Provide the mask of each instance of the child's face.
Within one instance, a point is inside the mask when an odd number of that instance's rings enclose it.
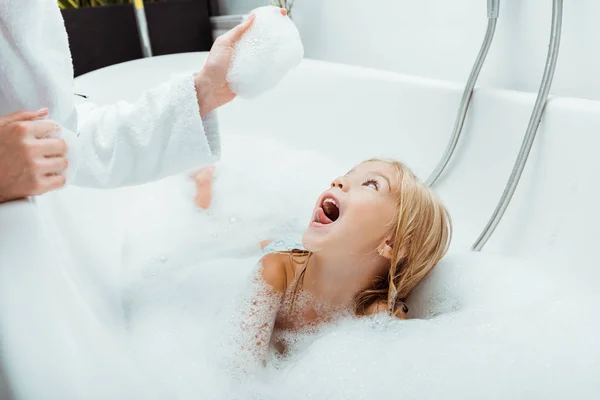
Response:
[[[325,250],[329,253],[335,254],[350,253],[357,256],[367,256],[375,253],[377,249],[390,233],[396,210],[396,206],[398,186],[398,173],[395,167],[387,162],[379,161],[361,163],[343,177],[339,177],[332,183],[332,187],[322,194],[318,200],[309,226],[303,237],[303,244],[305,248],[316,254]]]

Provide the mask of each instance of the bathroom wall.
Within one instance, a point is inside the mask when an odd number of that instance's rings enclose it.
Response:
[[[483,39],[486,27],[486,0],[397,0],[382,2],[359,0],[295,0],[293,15],[302,35],[307,57],[311,58],[378,68],[404,73],[461,82],[466,80]],[[478,85],[526,91],[537,91],[543,70],[548,46],[553,0],[501,0],[501,9],[495,39],[480,77]],[[595,0],[564,1],[564,19],[560,53],[552,93],[556,95],[600,100],[600,1]],[[219,0],[222,13],[245,12],[256,6],[267,4],[268,0]]]

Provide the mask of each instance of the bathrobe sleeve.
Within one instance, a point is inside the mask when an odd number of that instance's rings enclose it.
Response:
[[[77,171],[73,183],[79,186],[106,188],[140,184],[165,177],[213,161],[219,151],[218,129],[214,115],[201,119],[192,75],[178,78],[146,92],[134,103],[119,102],[113,105],[99,106],[88,103],[76,105],[72,63],[67,34],[56,0],[0,0],[0,116],[23,110],[36,110],[42,107],[49,107],[49,119],[62,126],[69,148],[70,169]]]
[[[78,106],[78,131],[81,149],[81,163],[74,182],[77,186],[100,187],[107,188],[134,185],[160,179],[216,160],[220,151],[218,129],[214,112],[201,119],[192,75],[172,80],[146,92],[135,103],[119,102],[113,105],[97,106],[91,103],[83,103]]]

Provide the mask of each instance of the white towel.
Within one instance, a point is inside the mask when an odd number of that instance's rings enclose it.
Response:
[[[114,187],[146,183],[213,161],[218,152],[218,132],[212,116],[206,119],[207,126],[215,127],[206,135],[200,114],[192,75],[179,78],[145,93],[138,102],[131,104],[123,102],[115,105],[100,107],[88,103],[76,108],[73,79],[73,70],[67,35],[56,0],[0,0],[0,109],[0,116],[21,110],[34,110],[44,107],[49,107],[49,118],[63,127],[62,135],[69,146],[69,170],[66,176],[71,180],[79,163],[79,170],[74,178],[75,185],[91,187]]]

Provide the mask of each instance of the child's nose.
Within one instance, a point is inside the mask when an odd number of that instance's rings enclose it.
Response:
[[[345,192],[348,191],[349,187],[349,183],[347,182],[345,178],[341,177],[333,181],[331,185],[332,187],[336,187],[340,189]]]

